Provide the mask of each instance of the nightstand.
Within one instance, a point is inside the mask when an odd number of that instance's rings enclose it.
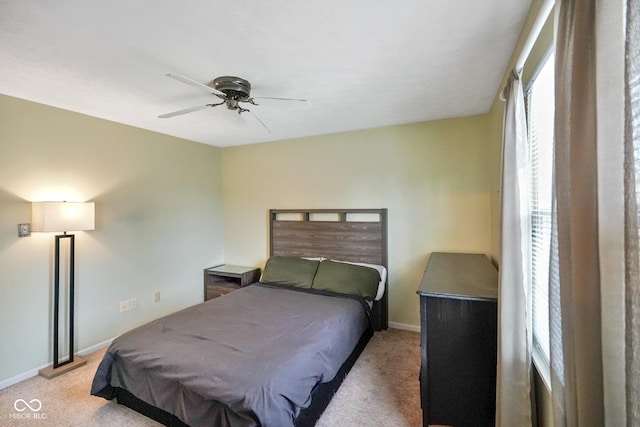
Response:
[[[204,301],[215,298],[256,282],[260,280],[260,268],[229,265],[221,265],[214,267],[208,268],[204,270]]]

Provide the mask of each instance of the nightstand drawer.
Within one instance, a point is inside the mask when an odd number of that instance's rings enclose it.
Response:
[[[215,267],[204,269],[204,301],[221,296],[245,286],[247,286],[258,281],[260,277],[260,269],[252,267],[245,267],[229,265],[223,265]]]

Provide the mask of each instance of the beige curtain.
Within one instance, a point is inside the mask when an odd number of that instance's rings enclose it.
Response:
[[[550,280],[551,366],[554,426],[640,426],[640,239],[639,235],[640,169],[640,0],[559,0],[557,6],[556,51],[555,201]]]
[[[604,412],[601,331],[601,316],[598,217],[597,154],[595,46],[595,0],[562,0],[557,9],[556,60],[555,165],[555,216],[552,241],[552,265],[550,278],[551,377],[555,427],[568,426],[604,426]]]
[[[625,340],[626,414],[628,426],[640,426],[640,260],[639,236],[640,176],[640,2],[636,0],[628,0],[627,5],[625,81],[625,131],[624,135],[625,153],[625,288]]]
[[[510,427],[531,426],[530,378],[531,374],[531,310],[528,262],[527,242],[530,231],[528,208],[528,182],[527,157],[528,149],[525,106],[520,72],[513,71],[503,94],[506,103],[504,116],[501,188],[501,252],[502,256],[499,280],[498,358],[497,375],[496,426]]]
[[[624,184],[624,85],[625,30],[624,2],[620,0],[598,0],[596,7],[596,40],[598,132],[598,183],[601,295],[604,405],[606,426],[626,426],[625,403],[625,337],[624,333],[625,315],[624,288],[625,279]]]

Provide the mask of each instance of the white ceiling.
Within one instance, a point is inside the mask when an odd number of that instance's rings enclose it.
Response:
[[[490,107],[524,21],[531,0],[422,0],[386,1],[347,0],[339,1],[233,0],[105,0],[0,0],[0,93],[199,142],[221,147],[487,113]],[[216,97],[165,76],[166,72],[180,74],[205,83],[220,75],[236,75],[252,82],[252,95],[309,99],[311,107],[296,102],[266,101],[249,108],[270,128],[271,134],[245,113],[241,116],[221,106],[167,119],[157,118],[161,114],[218,101]]]

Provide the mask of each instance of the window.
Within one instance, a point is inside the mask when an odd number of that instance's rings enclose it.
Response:
[[[531,284],[534,361],[548,365],[550,357],[549,332],[549,299],[548,294],[549,272],[549,256],[551,237],[552,177],[554,118],[554,57],[552,53],[544,61],[532,81],[526,94],[528,118],[529,146],[530,188],[529,208],[531,227],[530,243],[531,265]]]

